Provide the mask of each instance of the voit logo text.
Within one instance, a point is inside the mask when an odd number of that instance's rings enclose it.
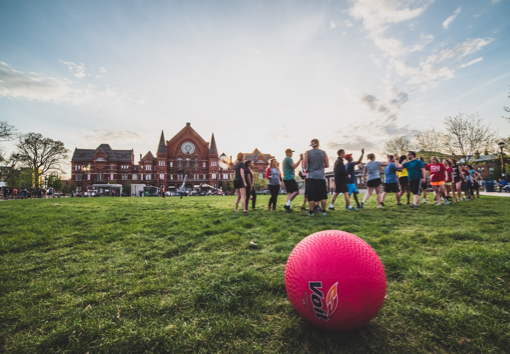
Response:
[[[310,295],[310,299],[314,309],[316,317],[323,320],[328,321],[330,316],[334,313],[338,305],[338,295],[337,290],[338,282],[331,286],[324,298],[324,293],[322,290],[322,282],[309,282],[309,288],[311,291]]]

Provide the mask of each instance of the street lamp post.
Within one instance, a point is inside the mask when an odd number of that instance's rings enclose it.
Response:
[[[504,141],[497,144],[500,147],[501,151],[501,169],[502,177],[506,176],[505,175],[504,160],[503,153],[503,149],[505,145]]]

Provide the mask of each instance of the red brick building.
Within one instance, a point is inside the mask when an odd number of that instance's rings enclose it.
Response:
[[[93,184],[110,183],[124,184],[128,182],[160,187],[164,186],[166,190],[173,191],[179,188],[183,183],[186,175],[185,188],[189,190],[206,190],[211,187],[218,188],[222,182],[229,183],[233,176],[233,169],[223,169],[218,166],[218,159],[219,155],[214,135],[212,134],[211,141],[207,142],[188,124],[171,139],[166,141],[162,132],[155,156],[150,150],[135,164],[134,150],[114,150],[107,144],[102,144],[95,149],[75,149],[72,159],[72,169],[71,180],[75,181],[80,190],[85,190]],[[254,172],[264,172],[272,155],[260,153],[257,149],[251,154],[246,154],[246,158],[254,161]]]

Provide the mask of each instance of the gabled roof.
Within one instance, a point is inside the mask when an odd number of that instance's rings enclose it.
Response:
[[[209,152],[209,154],[218,154],[218,152],[215,140],[214,133],[212,135],[210,147]]]
[[[261,153],[257,148],[250,154],[251,153],[244,154],[245,156],[245,160],[250,160],[257,164],[258,160],[262,159],[266,162],[275,157],[270,154],[265,154]]]
[[[162,131],[158,148],[157,153],[158,154],[166,154],[167,152],[166,148],[164,135],[163,130]]]
[[[154,155],[150,152],[152,151],[150,151],[141,159],[144,160],[148,157],[152,159],[154,159]]]
[[[98,151],[101,150],[106,154],[108,161],[126,162],[130,162],[134,150],[112,150],[109,144],[101,144],[95,149],[80,149],[76,148],[74,152],[72,157],[72,161],[78,162],[83,161],[88,161],[93,160]]]

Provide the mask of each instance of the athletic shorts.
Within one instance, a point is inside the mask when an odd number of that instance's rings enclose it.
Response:
[[[341,194],[349,192],[349,189],[347,184],[345,183],[338,183],[340,184],[336,184],[335,191],[335,193],[337,193]]]
[[[400,192],[399,186],[400,185],[396,182],[392,183],[385,183],[384,188],[384,192],[387,193],[396,193]]]
[[[376,179],[368,180],[367,183],[367,187],[375,188],[376,187],[380,186],[382,183],[381,177]]]
[[[445,186],[450,186],[453,184],[450,182],[445,182]]]
[[[479,190],[479,186],[480,187],[478,183],[476,181],[473,185],[474,190]]]
[[[417,180],[413,180],[409,181],[409,183],[410,189],[413,195],[419,195],[421,191],[421,186],[422,184],[420,179],[415,179]]]
[[[403,190],[407,190],[409,187],[409,181],[407,176],[403,176],[405,177],[399,177],[399,181],[400,185]]]
[[[465,192],[468,190],[468,184],[464,182],[462,182],[461,185],[461,189],[464,193]]]
[[[292,180],[284,180],[284,184],[287,192],[289,194],[291,194],[295,192],[299,192],[298,186],[296,180],[294,179],[290,179]]]
[[[421,190],[426,190],[428,189],[428,185],[427,181],[423,183],[422,181],[421,186]]]
[[[241,180],[234,180],[234,189],[236,189],[245,188],[244,185],[243,181]]]
[[[434,186],[440,186],[445,184],[445,182],[443,181],[440,181],[436,182],[431,182],[431,185]]]
[[[352,183],[354,184],[347,184],[348,190],[348,191],[350,195],[354,193],[359,193],[357,188],[356,184]]]
[[[320,179],[312,179],[308,178],[306,181],[307,185],[307,196],[309,201],[318,202],[323,200],[327,200],[327,191],[326,180]]]
[[[459,177],[454,177],[454,182],[457,183],[461,182],[461,178]]]

